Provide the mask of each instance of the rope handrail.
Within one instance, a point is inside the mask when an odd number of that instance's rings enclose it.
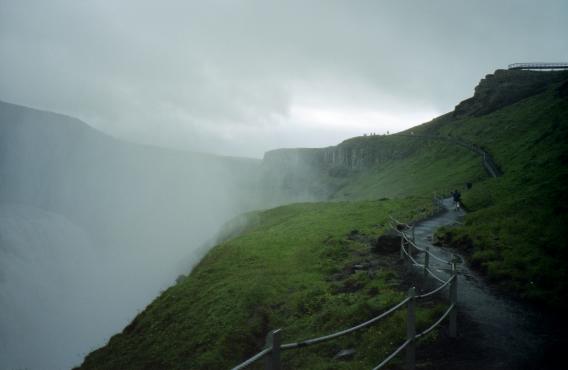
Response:
[[[406,242],[407,242],[413,246],[416,249],[421,252],[425,252],[425,249],[417,246],[415,242],[406,235],[407,234],[403,232],[399,232],[402,238],[404,238]]]
[[[436,275],[428,268],[423,264],[418,263],[409,253],[404,247],[401,247],[401,249],[406,256],[412,261],[413,265],[422,268],[424,268],[429,274],[431,276],[443,284],[447,284],[450,280],[446,281],[442,279]]]
[[[427,335],[429,333],[439,325],[449,314],[453,310],[455,306],[454,304],[451,304],[441,317],[432,325],[421,333],[415,335],[413,339],[418,339],[423,336]],[[407,340],[386,358],[382,362],[371,370],[378,370],[388,363],[391,360],[399,353],[411,343],[411,340]]]
[[[424,267],[424,265],[417,262],[409,253],[403,246],[402,249],[402,250],[405,255],[412,261],[413,265],[417,266],[418,267]]]
[[[441,283],[443,284],[447,282],[446,281],[442,279],[433,273],[429,268],[425,268],[425,269],[430,275],[431,276],[437,280]]]
[[[418,334],[416,334],[415,339],[417,339],[421,337],[426,335],[439,325],[449,314],[454,308],[455,304],[452,303],[442,316],[432,325],[428,328],[422,332]]]
[[[450,265],[454,262],[445,260],[429,251],[423,248],[417,246],[415,242],[414,242],[403,232],[396,229],[396,227],[392,229],[394,230],[401,235],[404,239],[406,241],[411,244],[414,248],[421,252],[427,253],[432,257],[438,261],[445,264],[450,264]]]
[[[443,259],[428,251],[427,253],[432,257],[442,263],[447,264],[452,264],[452,261],[448,261]]]
[[[448,284],[451,280],[446,281],[437,276],[434,272],[430,270],[426,264],[421,264],[416,261],[412,256],[409,251],[405,249],[403,243],[401,246],[401,251],[412,261],[413,265],[419,267],[423,268],[428,274],[438,281],[443,284],[442,288]],[[405,241],[418,250],[427,254],[442,263],[451,265],[454,262],[450,261],[447,261],[439,257],[432,253],[428,250],[418,247],[404,232],[400,231],[399,232],[396,228],[392,228],[395,230],[402,236]],[[429,293],[425,295],[427,296],[433,294],[441,289],[441,288]],[[396,221],[393,217],[392,219]]]
[[[411,340],[406,340],[405,342],[394,351],[378,365],[374,368],[371,370],[377,370],[381,368],[385,365],[397,355],[405,348],[411,343]]]
[[[452,266],[453,275],[446,281],[435,275],[428,267],[428,259],[425,259],[425,264],[418,263],[404,246],[404,241],[408,242],[408,246],[414,246],[417,250],[421,250],[444,263],[452,264],[432,254],[426,249],[418,248],[414,242],[408,238],[404,231],[398,230],[395,225],[389,225],[402,236],[401,243],[401,257],[405,254],[415,265],[421,267],[431,276],[443,284],[427,293],[416,295],[414,286],[410,289],[407,297],[386,311],[371,319],[349,328],[330,334],[298,342],[294,342],[281,345],[278,330],[271,332],[267,338],[267,345],[264,349],[230,370],[241,370],[269,354],[267,365],[270,363],[279,370],[281,365],[274,365],[280,363],[280,351],[295,349],[323,342],[351,333],[366,327],[388,316],[408,303],[408,312],[407,325],[407,340],[396,349],[372,370],[378,370],[388,363],[404,349],[410,345],[406,352],[412,353],[411,357],[407,354],[407,361],[414,361],[415,340],[427,334],[436,328],[450,313],[454,312],[450,318],[450,336],[455,337],[455,312],[457,292],[455,265]],[[451,283],[450,296],[451,305],[438,320],[428,328],[419,334],[415,334],[414,301],[428,297],[442,290]],[[414,225],[410,225],[401,223],[393,217],[389,216],[397,225],[403,225],[414,232]]]
[[[258,360],[263,357],[267,354],[272,351],[272,347],[269,347],[264,349],[242,363],[232,368],[231,370],[240,370],[245,368]]]
[[[389,218],[393,221],[398,225],[403,226],[406,228],[411,228],[412,226],[408,224],[404,223],[401,222],[396,219],[390,215],[389,214]]]
[[[421,299],[426,298],[440,291],[445,288],[448,284],[450,284],[455,277],[456,276],[453,276],[437,288],[434,289],[429,292],[421,294],[422,295],[416,295],[416,299]]]
[[[402,238],[404,238],[406,242],[407,242],[410,244],[416,249],[420,251],[425,251],[425,249],[417,246],[416,243],[403,232],[399,232]]]
[[[311,345],[322,342],[356,331],[370,325],[375,322],[378,321],[387,316],[408,302],[411,299],[407,297],[399,303],[388,310],[377,316],[365,322],[350,328],[328,335],[306,340],[301,342],[297,342],[285,344],[281,346],[281,349],[285,350],[297,348],[306,346]]]

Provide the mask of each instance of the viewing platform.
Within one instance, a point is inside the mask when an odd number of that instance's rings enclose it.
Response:
[[[516,63],[512,64],[509,64],[508,67],[509,70],[568,70],[568,63]]]

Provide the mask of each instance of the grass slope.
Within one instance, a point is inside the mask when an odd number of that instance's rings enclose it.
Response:
[[[521,297],[549,302],[555,307],[561,304],[561,297],[567,293],[567,244],[565,229],[567,222],[568,198],[566,193],[568,181],[568,98],[559,96],[559,84],[551,86],[546,92],[531,97],[487,115],[475,118],[471,117],[435,125],[431,130],[442,135],[453,135],[475,142],[490,151],[505,173],[499,179],[488,179],[475,185],[472,190],[464,194],[464,203],[470,212],[463,227],[441,230],[438,235],[443,241],[463,248],[472,255],[472,261],[493,280],[518,293]]]
[[[409,146],[416,148],[411,155],[398,159],[387,161],[360,172],[348,179],[346,183],[333,195],[332,199],[345,200],[375,199],[385,197],[403,197],[413,195],[422,196],[433,195],[434,192],[455,187],[463,187],[465,183],[479,181],[487,177],[481,165],[480,158],[464,148],[442,141],[414,137],[387,136],[383,137],[359,138],[361,140],[368,141],[368,145],[376,145],[381,146],[385,142],[395,142],[402,147]]]
[[[141,313],[122,333],[113,337],[107,346],[89,354],[81,369],[215,369],[230,368],[262,348],[264,335],[271,329],[282,328],[284,342],[301,340],[335,331],[366,320],[403,299],[404,295],[398,288],[398,277],[392,266],[398,256],[378,257],[378,270],[373,275],[350,268],[355,264],[372,258],[367,242],[384,232],[388,214],[394,214],[404,220],[422,217],[429,210],[430,200],[426,198],[409,198],[404,200],[295,204],[248,215],[251,224],[240,236],[220,244],[209,252],[188,278],[167,290]],[[305,350],[286,352],[282,358],[287,369],[333,369],[369,368],[375,365],[404,338],[404,309],[391,318],[359,333]],[[418,320],[420,326],[429,325],[440,311],[431,307],[419,309]],[[357,348],[357,354],[352,362],[332,361],[333,356],[342,348]]]
[[[419,218],[428,211],[432,191],[461,187],[467,182],[474,182],[472,190],[462,192],[469,213],[463,226],[445,229],[438,233],[439,241],[465,249],[475,264],[491,278],[527,298],[548,302],[557,307],[562,304],[556,297],[566,294],[566,210],[568,103],[556,84],[515,103],[480,116],[446,116],[412,129],[416,133],[456,136],[480,145],[490,151],[505,174],[496,180],[484,174],[479,158],[462,148],[441,140],[394,136],[353,138],[348,145],[371,147],[387,143],[394,156],[364,170],[326,175],[320,181],[332,183],[335,192],[330,203],[294,204],[248,215],[249,225],[240,235],[215,247],[184,281],[167,290],[106,346],[88,355],[82,369],[212,369],[229,368],[262,348],[264,334],[270,329],[282,328],[285,342],[305,339],[346,327],[372,316],[403,297],[392,257],[371,255],[366,242],[383,233],[387,215],[393,213],[404,220]],[[403,337],[402,316],[394,316],[388,321],[355,335],[308,349],[284,353],[284,362],[288,368],[330,369],[371,368]],[[380,260],[377,274],[358,273],[349,268],[364,259]],[[329,360],[342,348],[357,348],[357,354],[351,363]],[[420,311],[419,320],[421,326],[439,311],[435,308]],[[378,201],[385,196],[396,199]],[[350,232],[359,229],[354,238]]]
[[[464,227],[444,228],[438,234],[439,242],[461,248],[470,255],[472,264],[496,283],[519,297],[545,303],[552,307],[564,307],[561,297],[568,293],[567,242],[564,228],[567,223],[568,197],[568,111],[567,80],[549,84],[547,88],[540,87],[534,95],[480,116],[463,115],[458,118],[448,114],[423,125],[407,130],[420,134],[460,138],[479,145],[489,151],[504,172],[504,176],[496,179],[488,177],[481,166],[480,157],[461,147],[444,140],[394,135],[350,139],[351,145],[380,147],[386,143],[399,145],[401,153],[407,151],[409,155],[392,159],[358,172],[343,180],[332,198],[344,200],[433,195],[435,191],[457,189],[462,191],[464,203],[470,213],[466,218]],[[465,190],[464,183],[474,183],[472,190]]]

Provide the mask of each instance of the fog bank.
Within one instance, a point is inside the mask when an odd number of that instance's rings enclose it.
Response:
[[[188,272],[204,253],[223,224],[241,212],[257,207],[256,191],[259,161],[169,150],[119,141],[92,129],[80,120],[0,102],[0,308],[0,368],[59,369],[79,364],[85,354],[104,344],[111,334],[118,332],[163,289],[172,284],[179,274]]]

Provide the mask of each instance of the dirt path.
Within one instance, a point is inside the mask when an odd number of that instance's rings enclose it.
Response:
[[[497,294],[479,275],[463,263],[458,266],[458,339],[449,339],[443,330],[439,343],[418,348],[417,359],[422,362],[416,368],[441,370],[448,369],[483,369],[487,370],[502,369],[559,369],[558,365],[552,366],[555,359],[560,359],[560,324],[555,325],[551,316],[545,312],[540,312],[530,307]],[[417,224],[415,228],[416,244],[422,248],[429,246],[432,253],[446,260],[451,260],[453,251],[432,245],[432,236],[436,229],[442,226],[460,222],[464,215],[463,211],[455,210],[451,199],[446,199],[442,202],[446,210],[440,214]],[[447,266],[431,258],[430,264],[437,275],[446,280],[451,275]],[[423,263],[423,255],[419,254],[416,261]]]

